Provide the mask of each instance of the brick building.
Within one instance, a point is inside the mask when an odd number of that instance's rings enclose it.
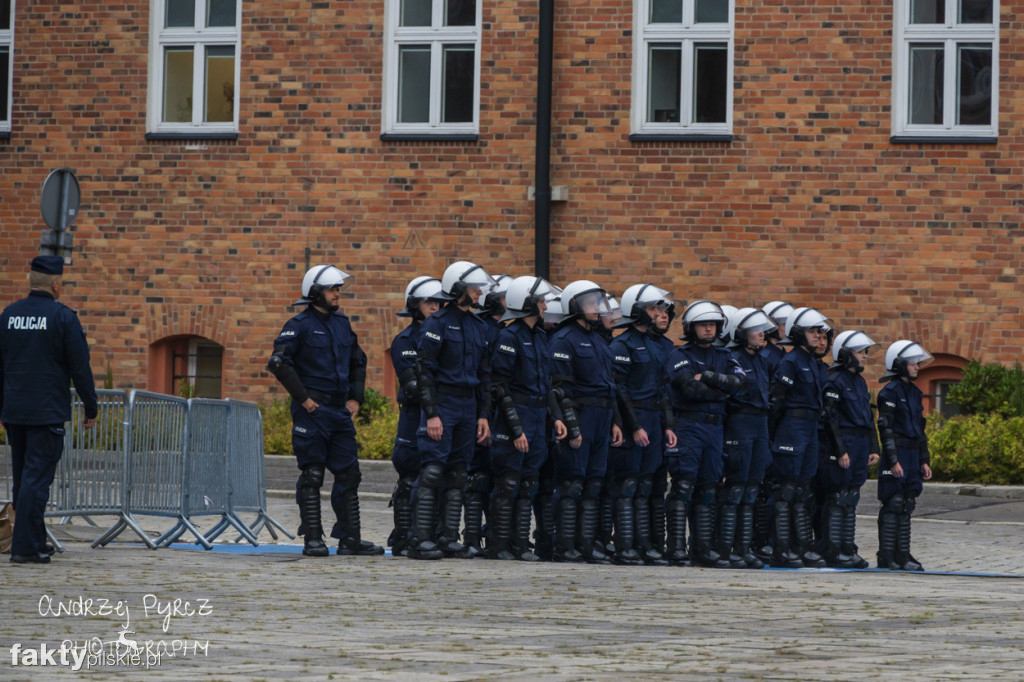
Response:
[[[385,350],[402,323],[394,316],[409,278],[439,272],[456,257],[482,262],[492,273],[528,274],[534,270],[534,203],[529,197],[536,159],[538,4],[505,0],[322,0],[318,1],[128,0],[120,3],[1,0],[0,65],[5,102],[0,111],[0,294],[9,301],[24,293],[26,261],[37,253],[40,231],[39,188],[51,168],[72,167],[83,189],[66,296],[90,333],[96,374],[112,376],[113,385],[174,392],[180,379],[198,376],[199,392],[260,400],[283,394],[263,367],[308,263],[333,262],[357,276],[345,306],[370,356],[369,384],[390,393]],[[584,276],[617,293],[636,281],[653,281],[686,299],[705,297],[739,306],[781,299],[821,308],[843,328],[861,327],[884,345],[905,335],[920,340],[939,360],[926,376],[926,393],[955,376],[966,359],[1010,363],[1022,356],[1024,241],[1024,0],[870,0],[794,3],[760,0],[559,0],[554,4],[551,182],[569,195],[551,206],[551,279],[560,285]]]

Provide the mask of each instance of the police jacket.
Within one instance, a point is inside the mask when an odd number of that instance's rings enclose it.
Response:
[[[287,321],[274,343],[274,353],[267,367],[276,375],[295,401],[301,403],[311,396],[317,402],[341,408],[347,400],[364,401],[367,358],[360,346],[347,316],[339,312],[322,313],[310,304],[307,309]]]
[[[416,371],[416,365],[418,357],[417,348],[417,341],[421,331],[422,323],[418,320],[413,320],[408,326],[396,335],[391,344],[390,355],[399,385],[397,396],[397,402],[402,406],[418,405],[418,391]]]
[[[550,343],[552,380],[552,385],[578,405],[607,407],[612,409],[616,392],[611,370],[611,357],[607,342],[598,334],[583,326],[574,318],[564,323],[553,336]]]
[[[517,320],[500,330],[494,342],[491,355],[492,396],[498,407],[497,413],[508,425],[514,437],[522,435],[521,416],[515,406],[538,407],[547,407],[550,387],[550,358],[547,335],[537,324],[532,328],[522,320]]]
[[[635,413],[637,409],[657,411],[664,410],[668,402],[668,376],[665,367],[666,353],[657,336],[642,332],[632,325],[621,334],[613,339],[609,347],[612,358],[613,377],[616,383],[619,406],[625,427],[630,434],[639,427]]]
[[[725,416],[727,399],[744,390],[748,382],[742,369],[725,348],[714,346],[704,346],[690,342],[673,350],[669,357],[668,371],[671,384],[672,405],[676,413],[682,415],[698,413]],[[694,379],[699,374],[700,380]]]
[[[865,380],[862,375],[837,365],[829,369],[823,395],[823,410],[830,442],[838,456],[847,453],[848,449],[843,440],[844,434],[855,434],[869,437],[871,441],[870,452],[879,453],[879,445],[871,405],[871,397]]]
[[[745,390],[733,396],[729,401],[728,408],[730,413],[768,414],[769,400],[770,377],[768,362],[763,355],[759,352],[752,355],[743,348],[738,347],[730,349],[731,356],[743,370],[747,378],[747,384]]]
[[[766,360],[769,372],[769,378],[773,377],[777,370],[778,366],[782,359],[787,353],[784,348],[768,341],[759,353]]]
[[[464,398],[476,398],[478,418],[486,418],[490,408],[489,387],[489,368],[486,323],[470,311],[463,311],[452,302],[427,319],[422,326],[417,348],[419,359],[417,370],[421,406],[428,419],[438,415],[439,394],[455,395]]]
[[[786,414],[800,418],[820,421],[822,405],[821,400],[826,377],[826,366],[802,346],[797,346],[783,357],[773,377],[771,386],[770,431],[774,429]]]
[[[90,354],[85,334],[74,310],[56,301],[49,292],[32,291],[29,296],[8,306],[0,317],[0,421],[18,425],[45,425],[62,424],[71,419],[71,403],[70,386],[72,382],[83,404],[86,419],[95,419],[98,413],[97,397],[90,365]]]
[[[918,449],[920,464],[930,464],[930,456],[926,434],[922,391],[915,385],[909,381],[897,377],[885,385],[878,394],[878,429],[881,437],[882,463],[887,470],[897,463],[897,448]]]

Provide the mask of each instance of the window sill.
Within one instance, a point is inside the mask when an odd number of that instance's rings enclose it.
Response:
[[[640,133],[629,135],[629,142],[732,142],[734,136],[731,134],[703,134],[683,133],[679,134],[657,133]]]
[[[891,135],[889,143],[896,144],[954,144],[958,145],[967,144],[975,144],[990,145],[998,143],[998,137],[946,136],[906,135]]]
[[[478,134],[437,134],[415,133],[382,133],[379,139],[383,142],[397,142],[414,141],[437,142],[476,142],[480,139]]]
[[[161,141],[165,140],[178,141],[197,141],[220,140],[234,141],[238,139],[238,133],[202,132],[190,132],[188,133],[146,133],[144,138],[148,141]]]

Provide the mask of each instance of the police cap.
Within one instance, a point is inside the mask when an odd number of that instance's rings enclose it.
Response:
[[[52,255],[41,255],[32,259],[31,264],[31,270],[50,275],[63,275],[63,270],[64,262],[61,257]]]

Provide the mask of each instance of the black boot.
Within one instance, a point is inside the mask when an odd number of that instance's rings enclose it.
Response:
[[[877,568],[892,570],[902,570],[902,564],[898,562],[896,557],[897,545],[898,523],[897,514],[889,508],[889,502],[883,504],[879,512],[878,523],[879,547],[877,555]],[[898,499],[897,506],[902,507],[902,499]]]
[[[552,561],[554,552],[555,520],[555,508],[553,495],[548,491],[543,490],[533,499],[534,515],[536,519],[536,527],[534,531],[534,547],[536,554],[541,561]]]
[[[734,546],[735,554],[741,557],[748,569],[764,569],[764,562],[751,551],[751,545],[753,533],[754,508],[752,504],[741,504],[737,509],[737,525]]]
[[[766,564],[771,561],[772,553],[772,522],[774,507],[772,499],[773,495],[773,486],[769,481],[764,481],[759,485],[753,505],[753,536],[751,542],[751,553]]]
[[[856,543],[856,510],[859,499],[859,490],[847,490],[846,495],[846,503],[843,509],[842,532],[841,540],[843,553],[850,556],[852,567],[858,569],[864,569],[869,567],[869,562],[858,555],[858,547]]]
[[[464,493],[467,480],[467,475],[464,463],[449,467],[445,472],[445,488],[442,493],[440,527],[438,542],[439,546],[446,556],[455,557],[467,557],[466,546],[461,543],[459,530],[463,515]]]
[[[896,560],[900,565],[901,570],[908,571],[924,571],[923,566],[913,556],[910,552],[911,538],[911,515],[907,512],[897,515],[897,543]]]
[[[599,499],[600,519],[597,539],[598,547],[610,558],[615,552],[614,536],[615,528],[615,498],[613,493],[614,489],[612,481],[608,479],[603,486]]]
[[[711,548],[714,536],[716,509],[713,505],[703,501],[694,504],[693,515],[694,534],[691,539],[693,550],[692,558],[695,563],[702,566],[714,568],[730,568],[730,561],[724,558]]]
[[[717,527],[714,536],[713,546],[717,554],[728,563],[730,568],[746,568],[747,564],[741,556],[733,551],[737,533],[738,511],[738,505],[742,498],[745,486],[730,484],[723,487],[719,492],[719,502],[717,510]]]
[[[378,556],[385,553],[384,548],[369,541],[361,539],[361,533],[360,510],[357,489],[351,488],[344,493],[341,501],[344,511],[339,523],[346,536],[338,541],[337,555]]]
[[[512,553],[517,560],[531,562],[540,561],[540,557],[531,550],[529,541],[531,525],[532,501],[531,497],[519,497],[515,500],[512,545]]]
[[[614,543],[615,553],[613,559],[614,563],[622,565],[642,565],[644,562],[634,547],[635,541],[634,510],[632,497],[622,496],[627,492],[631,492],[632,485],[619,485],[619,491],[620,495],[615,498],[615,520]]]
[[[392,496],[393,517],[394,521],[392,556],[405,556],[409,545],[412,522],[412,504],[411,495],[415,477],[401,477],[398,482]]]
[[[817,552],[813,551],[813,537],[811,519],[807,504],[810,494],[809,488],[801,487],[799,496],[792,501],[792,511],[793,527],[795,535],[794,540],[795,549],[799,554],[804,566],[810,568],[819,568],[825,566],[825,561]]]
[[[322,557],[329,556],[330,550],[324,542],[321,511],[320,488],[323,482],[325,468],[321,465],[312,465],[305,468],[300,476],[298,491],[298,504],[304,540],[303,554],[307,556]]]
[[[650,517],[650,500],[646,497],[635,497],[633,503],[635,526],[635,537],[638,553],[645,564],[649,565],[666,566],[669,564],[660,552],[652,546],[651,540]]]
[[[692,483],[685,480],[673,481],[673,490],[666,499],[665,508],[666,530],[666,550],[665,559],[673,566],[687,566],[691,563],[687,548],[686,536],[687,520],[687,508],[689,499],[692,494]]]
[[[464,558],[471,558],[484,557],[483,541],[484,510],[488,503],[489,491],[491,484],[491,474],[479,471],[469,475],[464,495],[465,515],[465,527],[463,535],[463,540],[466,548],[460,556]]]
[[[487,557],[494,560],[511,560],[515,558],[510,549],[512,532],[515,497],[518,491],[519,481],[518,476],[506,475],[498,478],[491,502],[491,508],[489,516],[489,530],[490,534]]]
[[[600,501],[598,496],[585,497],[580,502],[580,509],[577,533],[577,549],[585,559],[587,563],[598,564],[611,564],[611,559],[604,551],[597,538],[600,520]]]
[[[822,525],[824,546],[824,557],[828,566],[836,568],[853,568],[853,559],[842,551],[842,532],[845,509],[839,502],[844,498],[844,492],[826,495],[823,513]]]
[[[419,475],[417,488],[412,500],[413,513],[412,530],[412,538],[406,555],[411,559],[434,560],[443,558],[443,552],[433,540],[438,518],[438,488],[443,477],[443,470],[439,464],[430,464],[422,468]]]
[[[791,503],[795,493],[795,488],[790,484],[784,484],[776,491],[774,505],[773,530],[771,566],[781,568],[798,568],[803,567],[804,563],[799,555],[793,551],[792,542],[792,508]]]
[[[650,532],[649,537],[651,549],[664,556],[666,552],[666,513],[666,483],[665,474],[661,472],[660,477],[662,485],[657,484],[660,478],[656,476],[652,492],[649,501]]]
[[[584,557],[576,550],[576,531],[578,511],[578,500],[573,497],[572,493],[579,495],[582,489],[582,482],[573,482],[572,487],[563,483],[556,516],[556,543],[552,559],[557,562],[564,562],[579,563],[585,561]]]

